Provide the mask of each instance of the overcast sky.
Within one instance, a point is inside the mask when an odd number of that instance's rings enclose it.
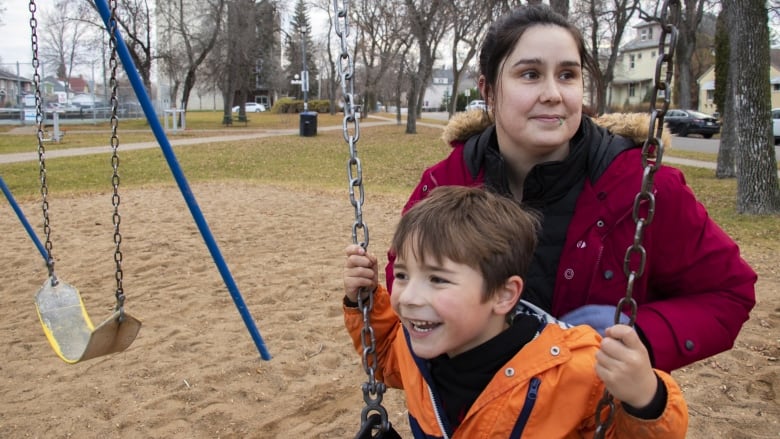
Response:
[[[30,17],[28,2],[23,0],[4,0],[5,11],[2,16],[2,25],[0,25],[0,63],[0,67],[12,73],[16,73],[16,61],[20,63],[20,71],[22,76],[30,77],[32,72],[30,64],[32,59],[29,21]],[[42,1],[37,8],[48,7],[49,2]],[[37,18],[41,12],[36,12]]]

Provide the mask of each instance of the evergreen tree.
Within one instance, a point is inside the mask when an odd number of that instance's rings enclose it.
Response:
[[[289,32],[286,38],[286,53],[289,63],[286,70],[286,74],[288,82],[294,79],[297,74],[301,80],[301,73],[304,69],[308,71],[309,81],[309,97],[317,95],[317,83],[316,79],[318,72],[315,62],[314,64],[312,33],[307,6],[304,0],[298,0],[295,6],[294,14],[292,18]],[[290,84],[289,95],[303,100],[302,86],[298,85]],[[304,45],[305,51],[306,67],[304,64]]]

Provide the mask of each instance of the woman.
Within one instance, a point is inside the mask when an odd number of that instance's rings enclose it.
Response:
[[[647,119],[628,115],[608,122],[627,138],[598,125],[583,112],[583,74],[593,66],[579,31],[547,6],[527,6],[513,10],[492,25],[480,51],[479,89],[488,106],[488,112],[469,111],[451,121],[444,136],[454,149],[446,159],[426,170],[405,207],[404,212],[439,185],[481,186],[515,199],[539,213],[542,223],[538,245],[522,297],[569,324],[589,324],[601,332],[614,323],[615,305],[625,295],[627,282],[622,261],[634,237],[633,202],[641,184],[641,139],[647,135]],[[663,165],[654,176],[656,210],[652,224],[645,229],[643,243],[647,251],[646,272],[634,283],[633,296],[639,305],[635,325],[657,369],[670,371],[731,348],[755,301],[756,274],[740,256],[738,246],[708,216],[678,170]],[[388,253],[387,282],[391,289],[393,254]]]

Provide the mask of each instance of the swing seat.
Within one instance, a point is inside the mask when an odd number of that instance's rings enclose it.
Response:
[[[72,364],[112,353],[120,352],[128,348],[136,338],[141,326],[141,321],[128,314],[117,310],[107,319],[95,328],[90,319],[80,295],[76,288],[60,280],[55,282],[51,276],[34,296],[38,315],[46,336],[57,355],[67,363]],[[120,323],[120,314],[124,315]]]

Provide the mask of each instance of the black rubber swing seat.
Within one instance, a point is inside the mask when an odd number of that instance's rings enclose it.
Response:
[[[123,351],[129,347],[135,339],[141,327],[141,322],[123,311],[117,310],[107,319],[95,328],[92,323],[78,290],[65,282],[50,277],[35,295],[35,301],[38,315],[47,339],[58,356],[67,363],[75,363],[97,357]]]

